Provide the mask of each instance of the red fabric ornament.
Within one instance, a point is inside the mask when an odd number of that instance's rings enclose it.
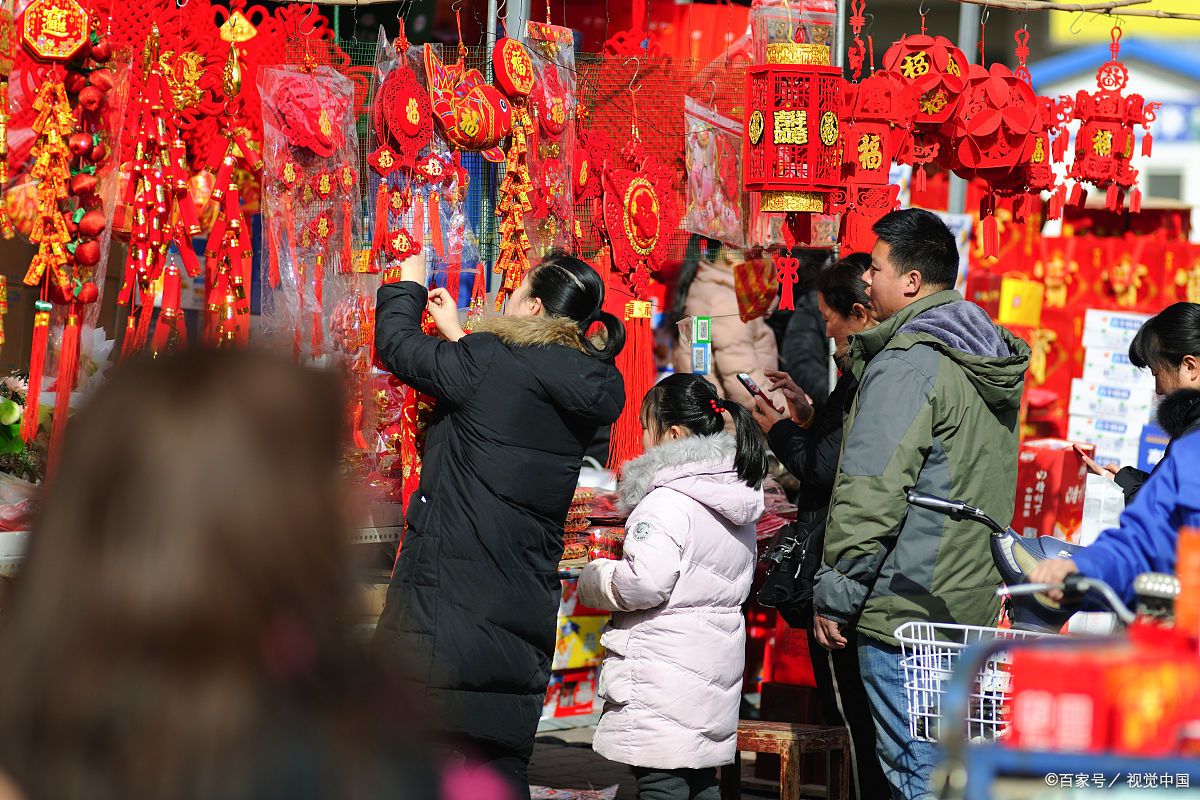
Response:
[[[794,286],[799,281],[798,272],[800,265],[799,259],[793,256],[777,256],[774,260],[778,280],[782,289],[779,310],[794,310]]]
[[[433,185],[448,183],[453,179],[453,173],[448,164],[435,154],[430,153],[416,162],[413,168],[414,173],[426,182]]]
[[[929,36],[922,31],[920,35],[903,37],[889,48],[883,56],[883,69],[912,90],[917,100],[917,110],[913,117],[914,134],[900,160],[915,166],[914,183],[923,185],[925,172],[922,168],[936,161],[946,165],[950,155],[944,145],[947,135],[941,128],[956,112],[961,94],[965,87],[965,78],[969,63],[964,54],[949,40],[940,36]]]
[[[89,20],[87,11],[75,0],[35,0],[22,14],[22,43],[35,57],[47,61],[67,62],[74,58],[89,41]]]
[[[419,83],[412,69],[408,67],[406,59],[401,59],[401,63],[389,72],[380,89],[375,105],[375,126],[381,140],[393,149],[401,168],[412,168],[419,152],[430,144],[433,128],[433,113],[429,96]]]
[[[554,137],[560,135],[566,128],[569,117],[567,106],[567,89],[563,86],[557,69],[546,69],[543,74],[543,79],[536,84],[533,91],[533,98],[538,111],[537,118],[540,127],[544,133]]]
[[[1095,93],[1081,90],[1076,94],[1073,118],[1081,124],[1075,136],[1075,157],[1067,176],[1077,181],[1072,191],[1072,202],[1082,205],[1085,196],[1080,183],[1087,182],[1107,190],[1106,205],[1109,210],[1116,210],[1123,204],[1124,194],[1131,189],[1130,206],[1132,211],[1140,210],[1140,192],[1136,187],[1138,171],[1131,166],[1135,140],[1134,127],[1140,124],[1144,130],[1142,149],[1143,155],[1149,156],[1151,151],[1150,123],[1154,121],[1160,103],[1149,103],[1139,94],[1122,94],[1128,85],[1129,71],[1119,59],[1121,32],[1120,26],[1113,26],[1111,34],[1111,59],[1099,68],[1096,79],[1098,89]]]
[[[385,177],[401,167],[401,157],[389,146],[384,144],[371,153],[367,159],[369,165],[374,172]]]
[[[416,239],[407,229],[402,227],[389,233],[386,242],[386,249],[391,258],[397,261],[401,261],[420,252],[420,244]]]
[[[486,160],[497,162],[503,161],[506,155],[497,145],[511,130],[511,109],[508,99],[495,87],[487,84],[479,70],[465,68],[461,59],[457,63],[448,65],[443,63],[429,44],[424,47],[424,60],[433,112],[450,143],[465,150],[480,151]]]
[[[492,56],[496,85],[512,99],[528,96],[533,88],[535,80],[532,58],[523,44],[516,40],[506,37],[498,40],[495,44]]]
[[[349,98],[331,91],[329,85],[313,74],[297,72],[280,77],[272,102],[288,144],[307,149],[322,158],[330,157],[344,146],[345,140],[343,120],[349,109]]]

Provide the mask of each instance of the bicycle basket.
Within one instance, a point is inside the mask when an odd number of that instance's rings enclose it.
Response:
[[[939,741],[941,701],[961,654],[971,645],[996,639],[1024,640],[1053,634],[1008,629],[929,622],[908,622],[897,628],[895,635],[901,646],[901,659],[911,735],[918,740],[932,742]],[[1001,651],[989,659],[975,678],[964,723],[965,732],[970,741],[993,741],[1003,736],[1008,726],[1007,700],[1011,690],[1010,659],[1008,651]]]

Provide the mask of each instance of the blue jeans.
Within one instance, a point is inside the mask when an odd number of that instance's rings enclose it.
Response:
[[[890,785],[892,800],[925,800],[931,797],[928,786],[930,775],[937,759],[936,746],[932,743],[915,740],[910,732],[900,648],[890,646],[866,636],[858,636],[858,651],[860,667],[877,733],[876,752]]]

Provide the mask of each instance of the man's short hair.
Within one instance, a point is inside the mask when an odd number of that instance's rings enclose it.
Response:
[[[941,288],[951,288],[956,282],[959,266],[959,255],[955,238],[941,218],[927,210],[914,208],[894,211],[879,219],[872,228],[880,240],[888,244],[890,248],[890,261],[899,273],[915,270],[921,273],[924,283]]]

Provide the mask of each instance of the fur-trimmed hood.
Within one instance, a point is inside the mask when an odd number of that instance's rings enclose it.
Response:
[[[578,325],[571,320],[559,317],[543,316],[512,317],[506,316],[498,316],[481,320],[473,330],[478,333],[490,333],[510,347],[542,347],[558,345],[582,351],[583,345]]]
[[[737,475],[734,465],[736,442],[731,434],[724,433],[713,436],[691,436],[664,442],[623,467],[619,489],[619,509],[628,513],[656,488],[667,487],[686,495],[737,525],[742,525],[757,521],[765,509],[763,489],[748,486]]]
[[[1200,429],[1200,390],[1182,389],[1171,393],[1162,399],[1159,405],[1156,416],[1159,425],[1170,439],[1176,439],[1193,430]]]

